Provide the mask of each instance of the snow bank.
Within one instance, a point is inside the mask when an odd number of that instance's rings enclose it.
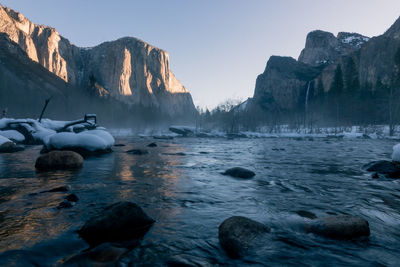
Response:
[[[22,134],[15,130],[7,130],[5,131],[0,131],[0,136],[2,136],[7,138],[15,142],[19,142],[20,143],[24,141],[25,139],[25,138]]]
[[[81,148],[92,152],[102,150],[106,150],[110,148],[114,145],[115,140],[108,132],[101,130],[91,130],[83,132],[76,134],[77,133],[65,132],[59,133],[52,135],[46,143],[46,147],[51,150],[52,149]]]
[[[392,160],[398,162],[400,162],[400,144],[398,144],[393,147]]]

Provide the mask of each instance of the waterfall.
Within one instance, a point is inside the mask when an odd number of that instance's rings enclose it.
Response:
[[[308,84],[306,93],[305,102],[305,113],[307,113],[308,107],[309,92],[310,90],[311,85],[311,81],[309,81]]]

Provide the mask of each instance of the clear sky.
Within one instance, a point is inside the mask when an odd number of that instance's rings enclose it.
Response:
[[[78,46],[93,46],[105,41],[117,39],[124,36],[134,36],[169,52],[172,70],[180,81],[190,90],[196,105],[211,108],[228,98],[245,99],[253,95],[256,77],[263,72],[268,58],[272,55],[283,55],[297,58],[304,45],[307,32],[317,29],[325,30],[336,34],[340,31],[356,32],[369,36],[381,35],[400,15],[400,0],[177,0],[55,0],[0,0],[1,4],[17,10],[36,23],[52,26],[73,43]]]

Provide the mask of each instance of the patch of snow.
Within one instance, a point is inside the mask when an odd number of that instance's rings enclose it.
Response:
[[[21,142],[25,141],[25,138],[22,134],[15,130],[7,130],[5,131],[0,131],[0,136],[6,137],[7,138],[15,142],[17,142],[21,143]]]
[[[400,144],[396,144],[393,148],[392,159],[393,161],[400,162]]]

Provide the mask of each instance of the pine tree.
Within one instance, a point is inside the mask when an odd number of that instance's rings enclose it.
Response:
[[[340,113],[340,108],[341,100],[344,88],[343,75],[342,68],[340,64],[338,64],[335,71],[334,78],[331,85],[329,93],[329,97],[332,102],[333,100],[333,103],[335,107],[336,123],[336,127],[337,127],[339,123]]]

